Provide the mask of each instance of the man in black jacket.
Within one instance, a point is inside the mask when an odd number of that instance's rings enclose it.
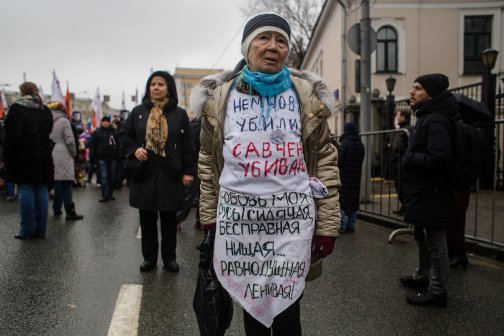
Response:
[[[411,132],[408,148],[403,159],[404,183],[404,199],[405,221],[414,225],[414,237],[418,246],[419,258],[418,267],[412,275],[400,277],[400,282],[405,286],[419,290],[416,294],[407,297],[407,302],[414,305],[446,307],[447,301],[448,257],[445,237],[446,225],[451,221],[451,194],[452,190],[449,180],[449,164],[453,160],[452,145],[453,121],[458,112],[458,103],[451,93],[447,91],[449,84],[448,78],[441,74],[430,74],[418,77],[414,82],[410,95],[410,106],[416,111],[417,121]]]
[[[338,147],[338,165],[340,172],[340,177],[342,185],[339,191],[340,195],[341,220],[340,233],[351,232],[355,232],[355,224],[358,213],[360,198],[360,185],[362,168],[365,152],[364,146],[357,131],[357,127],[355,123],[346,123],[344,126],[344,132],[340,139],[340,143]]]
[[[90,154],[96,162],[100,174],[101,182],[101,197],[98,202],[106,202],[110,200],[115,200],[113,195],[117,160],[119,153],[118,143],[116,137],[116,130],[110,125],[110,116],[104,116],[101,120],[101,127],[97,128],[90,138]]]

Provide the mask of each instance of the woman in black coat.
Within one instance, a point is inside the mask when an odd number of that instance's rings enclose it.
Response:
[[[48,210],[48,187],[54,180],[54,170],[52,156],[52,142],[49,137],[53,126],[53,119],[50,110],[43,105],[36,85],[30,82],[26,82],[20,85],[20,92],[21,96],[11,107],[5,121],[5,141],[4,148],[5,152],[6,180],[18,185],[20,218],[20,231],[14,236],[19,239],[44,238],[46,233]]]
[[[340,139],[340,144],[338,148],[338,165],[340,172],[340,177],[342,185],[339,191],[340,195],[341,220],[340,233],[351,232],[355,232],[355,224],[358,212],[360,199],[360,186],[362,167],[365,151],[364,146],[358,134],[356,124],[354,123],[346,123],[344,126],[344,132]]]
[[[184,186],[192,182],[196,167],[195,163],[193,143],[189,120],[185,110],[177,106],[178,101],[175,82],[172,76],[164,71],[156,71],[149,78],[146,85],[146,93],[141,104],[133,109],[120,132],[121,143],[127,160],[137,159],[143,161],[144,167],[140,176],[135,175],[131,177],[130,194],[130,206],[139,209],[142,234],[142,252],[144,261],[140,267],[141,272],[153,270],[156,266],[158,254],[158,248],[157,225],[158,213],[161,220],[161,256],[166,270],[178,273],[179,267],[176,261],[176,211],[183,206],[184,196]]]

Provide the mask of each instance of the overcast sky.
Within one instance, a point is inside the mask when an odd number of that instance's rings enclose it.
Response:
[[[7,84],[6,91],[17,91],[25,72],[27,80],[42,86],[44,94],[51,94],[52,73],[54,69],[65,93],[67,80],[71,91],[79,97],[93,97],[98,85],[102,95],[111,95],[111,107],[120,108],[122,91],[125,90],[127,109],[133,108],[130,95],[134,95],[136,87],[142,93],[151,68],[166,70],[173,74],[176,67],[192,67],[232,69],[240,58],[240,44],[245,18],[240,9],[247,0],[34,0],[30,1],[10,0],[0,0],[0,85]]]

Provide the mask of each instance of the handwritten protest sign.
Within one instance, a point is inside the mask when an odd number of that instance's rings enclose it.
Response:
[[[275,317],[298,299],[304,290],[306,276],[310,266],[311,240],[313,235],[315,214],[314,203],[305,161],[301,133],[300,107],[295,92],[290,89],[276,96],[264,98],[231,90],[227,106],[224,130],[225,135],[223,153],[225,163],[219,181],[221,187],[218,201],[216,234],[214,250],[214,268],[221,284],[238,303],[257,320],[270,327]]]
[[[272,324],[274,317],[287,308],[299,298],[305,288],[305,278],[309,270],[310,262],[310,249],[314,226],[314,203],[311,195],[295,192],[287,192],[263,196],[255,196],[221,189],[219,197],[217,225],[214,253],[214,267],[220,282],[233,298],[256,319],[268,327]]]

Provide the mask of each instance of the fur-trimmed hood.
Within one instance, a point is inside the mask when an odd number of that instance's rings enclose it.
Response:
[[[199,120],[201,116],[204,105],[207,99],[212,96],[214,89],[228,81],[232,80],[236,75],[234,75],[234,71],[224,71],[224,72],[204,77],[197,86],[192,89],[190,97],[190,103],[192,111]],[[306,80],[313,87],[313,91],[323,104],[327,106],[332,115],[334,115],[336,111],[336,107],[333,94],[322,80],[320,77],[310,72],[289,68],[291,76]]]

